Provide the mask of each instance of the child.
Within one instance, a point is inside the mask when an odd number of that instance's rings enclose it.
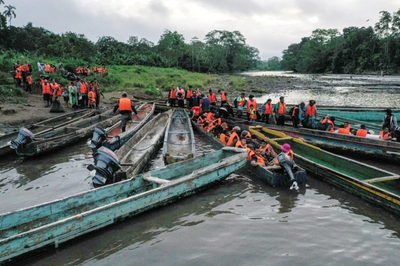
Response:
[[[256,122],[257,118],[256,109],[255,111],[254,106],[252,103],[250,106],[250,122],[252,123]]]

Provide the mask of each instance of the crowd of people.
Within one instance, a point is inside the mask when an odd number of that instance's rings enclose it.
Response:
[[[91,74],[91,70],[89,66],[85,67],[86,66],[80,66],[76,68],[76,74],[79,75],[89,76]],[[108,71],[107,67],[99,66],[93,66],[92,71],[93,69],[93,73],[98,74],[108,73]]]
[[[236,117],[241,118],[245,111],[249,122],[259,122],[284,126],[288,115],[291,119],[292,124],[296,129],[300,126],[307,128],[363,137],[369,137],[375,134],[372,130],[367,130],[365,124],[357,125],[357,129],[353,127],[346,121],[340,125],[335,124],[335,117],[331,116],[325,116],[318,120],[317,113],[316,103],[313,99],[306,104],[302,102],[288,110],[283,95],[275,105],[270,98],[262,105],[260,110],[258,110],[257,102],[253,95],[249,95],[247,100],[244,92],[241,95],[234,99],[233,103],[237,109]],[[218,91],[220,105],[217,107],[217,97],[210,88],[208,95],[204,95],[197,87],[194,91],[190,85],[186,92],[182,86],[175,87],[173,85],[169,93],[168,102],[171,107],[177,106],[183,108],[185,107],[185,100],[187,108],[191,109],[192,117],[199,117],[205,121],[209,120],[204,114],[211,113],[224,118],[231,118],[235,117],[232,104],[228,102],[227,93],[221,90]],[[397,125],[397,120],[390,109],[386,109],[385,116],[382,125],[382,129],[378,134],[385,140],[391,140]]]

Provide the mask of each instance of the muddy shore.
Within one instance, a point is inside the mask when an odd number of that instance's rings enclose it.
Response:
[[[292,76],[278,75],[268,75],[254,76],[261,74],[249,72],[244,75],[235,76],[243,81],[244,85],[240,88],[233,86],[230,82],[232,76],[222,75],[218,77],[216,82],[211,83],[202,91],[206,95],[211,88],[216,94],[219,89],[225,90],[228,94],[228,98],[232,99],[236,96],[243,92],[247,95],[253,94],[256,98],[266,94],[276,93],[289,90],[317,90],[329,87],[362,87],[377,86],[400,87],[400,78],[387,76],[386,77],[368,76],[336,75],[296,75]],[[41,95],[37,92],[33,94],[25,94],[23,97],[23,103],[14,104],[0,103],[0,128],[8,128],[17,127],[29,124],[59,115],[56,113],[49,113],[49,108],[46,108]],[[127,89],[128,96],[134,99],[141,100],[156,100],[167,99],[168,92],[163,92],[163,96],[157,97],[144,94],[143,89]],[[114,98],[121,98],[121,92],[109,92],[104,93],[105,99],[101,98],[100,106],[103,108],[112,108],[115,103]],[[62,106],[66,112],[71,112],[72,108],[68,106],[62,100]]]

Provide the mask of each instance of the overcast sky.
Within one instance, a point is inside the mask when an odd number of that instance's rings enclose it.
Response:
[[[40,26],[57,33],[63,33],[69,31],[83,34],[95,43],[102,36],[112,36],[121,42],[126,42],[130,36],[137,36],[157,43],[166,28],[184,35],[186,43],[195,36],[202,40],[208,32],[216,29],[232,31],[237,30],[241,32],[247,40],[247,44],[259,48],[261,59],[267,59],[273,56],[281,56],[283,51],[291,44],[300,42],[301,38],[309,36],[313,30],[319,28],[324,29],[335,28],[341,31],[346,27],[352,26],[363,27],[373,26],[379,20],[379,12],[383,10],[393,13],[400,8],[400,0],[260,0],[139,0],[4,0],[5,4],[15,6],[17,18],[12,20],[12,26],[23,26],[30,22],[35,26]]]

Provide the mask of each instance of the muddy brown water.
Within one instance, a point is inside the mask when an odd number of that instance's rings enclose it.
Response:
[[[399,217],[348,193],[322,182],[310,175],[307,186],[296,193],[286,188],[272,188],[254,177],[233,174],[225,180],[199,193],[171,204],[128,219],[122,222],[62,244],[57,250],[50,248],[25,260],[13,260],[10,265],[211,265],[398,265],[400,242],[400,228]],[[58,152],[32,160],[23,160],[13,157],[2,159],[0,163],[0,213],[6,212],[56,199],[91,189],[90,180],[85,165],[92,162],[90,150],[83,141]],[[213,151],[214,147],[205,139],[196,135],[196,155]],[[145,170],[154,170],[164,166],[161,149]]]

